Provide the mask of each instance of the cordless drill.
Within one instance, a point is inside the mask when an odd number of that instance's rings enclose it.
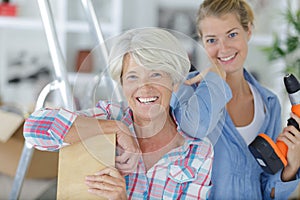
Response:
[[[286,144],[282,141],[278,140],[276,143],[272,141],[272,139],[264,133],[260,133],[250,145],[249,144],[249,149],[259,164],[263,169],[266,173],[274,174],[287,165],[287,154],[288,148]],[[293,113],[300,117],[300,84],[296,77],[291,74],[289,74],[284,77],[284,83],[289,96],[290,101],[292,105],[291,110]],[[299,125],[293,118],[289,118],[287,124],[296,127],[299,131]]]

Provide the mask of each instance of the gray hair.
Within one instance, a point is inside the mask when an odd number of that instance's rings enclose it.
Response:
[[[169,74],[173,80],[173,85],[182,82],[186,77],[191,65],[189,59],[187,52],[184,48],[180,43],[177,38],[167,31],[159,28],[144,28],[142,29],[136,29],[128,31],[118,37],[111,49],[108,61],[109,66],[109,70],[112,78],[116,81],[120,83],[121,82],[122,68],[124,56],[127,54],[130,54],[137,64],[146,68],[149,69],[161,70]]]

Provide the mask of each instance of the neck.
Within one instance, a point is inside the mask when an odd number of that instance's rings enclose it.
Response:
[[[244,71],[240,71],[235,73],[229,74],[226,77],[226,81],[230,87],[232,92],[233,98],[237,98],[242,95],[247,94],[250,92],[250,89],[248,84],[244,77],[243,72]]]
[[[140,147],[143,153],[152,152],[154,152],[160,150],[166,146],[166,144],[170,144],[174,143],[179,138],[175,137],[178,135],[177,132],[176,125],[172,118],[168,116],[166,120],[157,120],[158,124],[154,122],[151,122],[151,124],[147,126],[142,127],[135,124],[134,128],[135,128],[136,135],[137,135]]]
[[[153,118],[155,119],[147,120],[137,120],[138,122],[135,121],[134,126],[135,132],[138,138],[142,139],[144,138],[145,139],[155,137],[162,132],[163,132],[171,127],[176,127],[175,123],[171,117],[170,115],[164,115],[164,116]]]

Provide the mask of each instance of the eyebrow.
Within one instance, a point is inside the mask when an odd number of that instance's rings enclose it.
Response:
[[[239,29],[237,27],[235,28],[233,28],[226,32],[227,35],[229,33],[236,29]]]
[[[129,71],[124,74],[136,74],[138,72],[134,71]]]

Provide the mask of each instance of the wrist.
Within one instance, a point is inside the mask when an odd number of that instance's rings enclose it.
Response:
[[[296,174],[298,170],[298,169],[295,168],[289,165],[287,165],[287,166],[283,168],[281,175],[281,178],[283,182],[286,182],[291,181],[296,179]]]
[[[121,127],[125,125],[122,122],[114,120],[98,120],[99,125],[102,131],[101,132],[102,134],[106,134],[115,133],[123,129]]]

